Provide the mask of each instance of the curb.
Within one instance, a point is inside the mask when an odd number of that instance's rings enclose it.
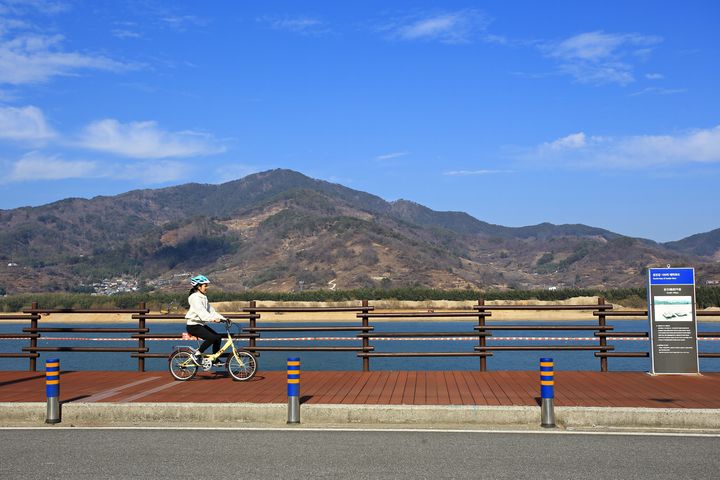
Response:
[[[150,426],[159,424],[186,425],[208,425],[241,426],[238,424],[287,425],[287,404],[223,403],[84,403],[78,402],[62,405],[60,426],[108,426],[135,425]],[[540,408],[528,406],[462,406],[309,404],[301,406],[301,421],[303,426],[352,425],[403,425],[430,426],[434,425],[471,427],[494,426],[517,426],[535,428],[540,426]],[[619,408],[589,407],[555,407],[557,427],[569,429],[588,428],[628,428],[720,430],[720,411],[713,409]],[[33,402],[29,403],[0,403],[0,426],[45,426],[46,403]]]

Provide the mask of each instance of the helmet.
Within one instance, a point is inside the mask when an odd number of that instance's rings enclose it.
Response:
[[[191,278],[190,281],[191,285],[194,286],[204,284],[209,284],[210,282],[208,278],[206,276],[202,275],[198,275],[196,276]]]

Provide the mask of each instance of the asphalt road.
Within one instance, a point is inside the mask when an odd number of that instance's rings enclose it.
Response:
[[[717,479],[720,466],[720,437],[540,434],[522,433],[354,431],[136,430],[97,430],[44,428],[32,430],[0,430],[0,478],[44,479],[49,478],[97,479],[102,478],[206,479],[224,477],[235,479],[275,478],[280,479],[445,479],[449,478],[532,479]]]

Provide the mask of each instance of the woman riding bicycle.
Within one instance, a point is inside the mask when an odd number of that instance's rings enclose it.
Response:
[[[203,275],[198,275],[189,279],[192,287],[189,293],[188,302],[190,307],[185,316],[187,332],[191,335],[204,340],[197,351],[193,353],[193,360],[199,367],[202,363],[202,354],[211,344],[213,347],[213,353],[217,353],[220,349],[221,342],[223,337],[205,324],[208,322],[219,322],[227,320],[210,305],[206,295],[210,282],[208,278]]]

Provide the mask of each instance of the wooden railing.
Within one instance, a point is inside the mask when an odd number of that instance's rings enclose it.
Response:
[[[345,307],[259,307],[253,300],[241,313],[223,314],[233,320],[245,320],[249,323],[237,337],[248,341],[246,349],[259,355],[263,351],[355,352],[362,360],[362,371],[370,371],[370,358],[385,357],[478,357],[480,371],[487,371],[487,358],[499,352],[512,351],[592,351],[600,361],[600,371],[608,371],[608,358],[623,357],[649,357],[648,351],[617,351],[609,342],[618,337],[648,338],[648,331],[616,332],[608,322],[615,318],[647,317],[647,310],[630,310],[614,311],[601,297],[596,304],[576,305],[486,305],[483,299],[463,310],[446,311],[378,312],[365,300],[359,306]],[[178,326],[178,333],[151,333],[148,320],[183,320],[184,314],[150,314],[144,303],[136,309],[42,309],[34,302],[30,308],[23,310],[22,314],[0,315],[0,321],[28,321],[30,326],[17,333],[0,333],[0,338],[26,339],[29,343],[18,352],[0,352],[0,358],[29,358],[29,371],[37,370],[36,361],[41,352],[103,352],[130,353],[131,358],[138,358],[137,371],[144,371],[146,358],[166,358],[170,352],[150,352],[146,339],[182,339],[184,328]],[[592,331],[598,345],[564,345],[535,343],[531,345],[489,345],[488,341],[497,331]],[[469,350],[417,351],[388,352],[375,350],[377,338],[412,339],[449,336],[476,338],[478,343]],[[128,339],[138,343],[133,347],[63,346],[37,346],[42,334],[52,332],[113,333],[130,333]],[[495,311],[573,311],[591,313],[595,319],[595,324],[541,323],[531,318],[520,324],[488,323]],[[93,314],[130,314],[138,325],[118,327],[102,327],[91,325],[80,327],[57,327],[40,325],[41,317],[54,313]],[[438,332],[419,329],[411,332],[377,332],[371,321],[394,320],[408,322],[433,319],[454,320],[476,319],[477,323],[471,331]],[[281,343],[284,337],[273,334],[292,332],[320,332],[356,333],[349,337],[360,341],[359,346],[277,344],[270,346],[258,346],[258,338]],[[334,322],[346,322],[340,325],[298,325],[298,322],[315,322],[314,313],[343,313],[354,314],[354,318]],[[294,320],[285,325],[257,326],[263,315],[280,315],[285,313],[308,314],[301,320]],[[698,311],[697,317],[720,317],[720,312]],[[698,332],[698,338],[720,337],[720,332]],[[720,358],[720,353],[700,351],[699,356],[703,358]],[[589,337],[576,337],[587,341]]]

